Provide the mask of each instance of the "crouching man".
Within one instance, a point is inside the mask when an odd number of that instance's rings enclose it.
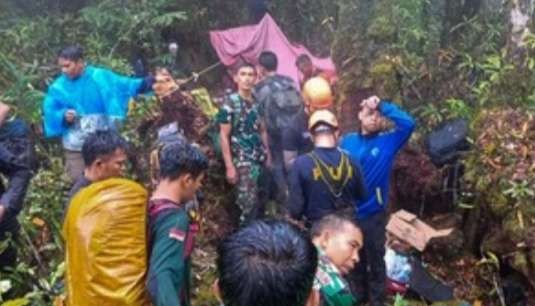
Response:
[[[361,231],[357,225],[351,219],[334,214],[331,214],[324,217],[313,225],[311,231],[313,242],[318,250],[319,257],[318,266],[314,283],[314,293],[318,298],[320,306],[349,306],[356,305],[357,301],[356,297],[352,295],[350,288],[344,276],[354,269],[359,260],[359,251],[363,244],[363,236]]]

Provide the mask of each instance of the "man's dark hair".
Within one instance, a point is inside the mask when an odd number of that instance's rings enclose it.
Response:
[[[278,66],[278,60],[276,54],[270,51],[265,51],[260,54],[259,59],[259,65],[263,67],[268,71],[273,72],[271,71],[276,71]]]
[[[223,301],[226,306],[279,306],[283,305],[304,306],[311,292],[317,265],[317,251],[305,233],[296,226],[285,221],[277,220],[267,220],[254,222],[226,238],[218,247],[217,267],[219,280],[219,287]]]
[[[298,66],[304,63],[310,63],[312,62],[310,56],[309,56],[306,54],[302,54],[298,56],[295,63],[296,65],[297,66]]]
[[[183,175],[190,174],[193,178],[197,178],[200,174],[208,169],[208,160],[204,154],[198,149],[189,144],[178,142],[175,142],[164,145],[160,150],[159,155],[160,178],[167,178],[173,181]]]
[[[360,228],[355,220],[347,216],[339,214],[333,213],[334,214],[329,214],[325,216],[318,221],[313,224],[311,228],[310,233],[312,237],[316,237],[321,236],[321,234],[327,230],[333,230],[335,231],[343,229],[345,224],[350,224],[360,229]]]
[[[254,65],[248,62],[243,61],[236,65],[234,72],[234,74],[237,74],[241,69],[245,67],[250,68],[252,68],[255,72],[256,75],[256,69]]]
[[[66,47],[59,52],[58,57],[64,59],[74,61],[84,60],[84,51],[82,47],[75,45],[70,46]]]
[[[355,114],[358,121],[358,113],[362,110],[362,106],[361,105],[362,101],[374,95],[377,92],[371,87],[367,87],[365,88],[359,89],[352,93],[347,100],[353,105],[356,105],[357,107],[353,109],[355,112]]]
[[[84,142],[82,148],[82,156],[86,167],[90,166],[99,158],[104,158],[109,155],[114,153],[118,149],[122,149],[127,151],[127,143],[117,131],[111,130],[104,131],[97,131],[89,135]]]

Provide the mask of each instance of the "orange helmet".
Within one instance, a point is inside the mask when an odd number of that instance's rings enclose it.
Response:
[[[306,104],[320,109],[330,107],[333,103],[333,99],[332,94],[331,87],[327,80],[321,77],[315,77],[308,80],[304,85],[302,94]]]

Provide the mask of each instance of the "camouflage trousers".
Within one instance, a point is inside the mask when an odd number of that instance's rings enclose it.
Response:
[[[239,176],[239,180],[236,186],[236,203],[241,210],[240,221],[241,224],[247,223],[254,220],[262,217],[263,213],[263,209],[259,200],[259,180],[262,170],[262,165],[258,163],[250,163],[245,165],[241,165],[236,168]]]

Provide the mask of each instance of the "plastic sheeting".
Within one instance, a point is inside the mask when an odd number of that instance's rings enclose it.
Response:
[[[127,306],[150,305],[145,288],[147,265],[147,235],[146,231],[147,217],[147,193],[145,189],[135,182],[124,179],[110,179],[100,182],[94,183],[78,192],[71,201],[63,228],[63,233],[66,244],[66,275],[67,305],[78,306]]]
[[[278,73],[292,78],[298,85],[300,82],[300,74],[295,64],[297,57],[302,54],[308,54],[316,67],[327,72],[335,73],[335,66],[331,58],[321,58],[315,57],[304,47],[300,45],[295,45],[290,42],[270,15],[266,14],[259,24],[255,25],[239,27],[221,31],[210,31],[210,37],[211,43],[218,55],[222,63],[227,66],[231,66],[237,63],[241,59],[251,63],[256,63],[261,52],[266,51],[272,51],[278,56]]]
[[[399,283],[403,284],[407,284],[410,279],[412,269],[409,261],[409,257],[398,253],[390,248],[387,248],[384,257],[386,269],[386,273],[389,278]]]
[[[64,119],[65,110],[74,109],[77,113],[77,115],[83,117],[88,115],[101,114],[120,120],[124,119],[127,113],[129,100],[138,94],[143,83],[143,79],[139,78],[131,78],[117,74],[110,70],[88,65],[81,76],[74,80],[69,79],[66,75],[62,74],[51,84],[43,103],[43,120],[44,132],[46,137],[55,137],[64,135],[70,127]]]

